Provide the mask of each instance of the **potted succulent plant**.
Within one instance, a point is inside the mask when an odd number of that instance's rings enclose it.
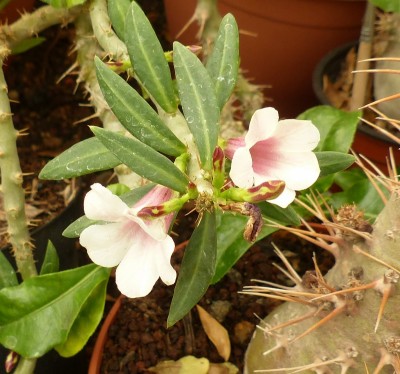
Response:
[[[61,272],[51,266],[56,255],[50,250],[42,274],[38,274],[24,214],[24,198],[14,129],[6,90],[0,91],[0,104],[4,114],[0,119],[0,163],[5,212],[9,227],[9,234],[17,265],[15,270],[4,257],[0,257],[0,344],[11,351],[7,369],[17,365],[17,373],[32,373],[39,357],[54,349],[64,357],[71,357],[82,349],[102,318],[107,282],[112,269],[116,267],[116,283],[121,293],[131,298],[147,295],[158,278],[170,286],[176,282],[167,321],[170,327],[186,315],[196,304],[211,283],[219,281],[254,241],[277,229],[261,225],[266,217],[287,224],[292,222],[294,213],[290,205],[299,190],[305,190],[318,180],[322,190],[327,190],[334,180],[329,175],[348,166],[355,160],[347,153],[356,125],[338,131],[340,121],[325,107],[309,112],[299,119],[279,120],[278,112],[271,107],[258,110],[253,114],[247,134],[233,137],[224,135],[234,122],[225,120],[226,109],[236,108],[230,99],[237,81],[239,66],[238,28],[234,17],[230,13],[222,19],[206,65],[187,47],[177,42],[173,45],[173,54],[164,52],[149,21],[136,2],[117,0],[72,1],[63,9],[64,2],[48,0],[52,5],[42,7],[12,24],[0,27],[3,63],[12,45],[33,36],[51,25],[72,22],[76,31],[77,64],[80,68],[78,78],[90,94],[90,100],[103,126],[90,126],[94,136],[77,143],[50,161],[41,171],[39,178],[61,180],[113,169],[118,176],[119,183],[108,186],[94,183],[84,199],[85,215],[70,225],[63,234],[69,237],[78,237],[94,263]],[[169,263],[175,245],[170,232],[176,213],[189,205],[196,211],[197,219],[178,273]],[[328,112],[332,121],[326,126],[317,126],[318,118],[323,118]],[[125,80],[130,77],[136,82],[137,90]],[[357,113],[345,114],[352,124]],[[176,86],[170,75],[173,68]],[[0,73],[3,88],[6,83]]]

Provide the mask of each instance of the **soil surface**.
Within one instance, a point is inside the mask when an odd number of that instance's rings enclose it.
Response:
[[[197,310],[193,309],[189,315],[167,330],[166,325],[169,307],[173,294],[173,287],[168,287],[159,281],[148,296],[140,299],[122,299],[121,307],[112,326],[104,349],[101,373],[108,374],[151,373],[150,368],[165,360],[176,360],[187,355],[192,355],[198,358],[205,357],[212,363],[224,362],[217,350],[206,334],[200,322]],[[251,247],[230,272],[218,283],[210,287],[199,303],[202,307],[222,324],[228,330],[231,346],[231,353],[229,361],[239,369],[239,373],[243,373],[243,367],[245,352],[254,330],[259,322],[259,317],[264,318],[279,302],[264,298],[239,293],[244,286],[254,285],[253,279],[266,280],[272,282],[289,285],[287,278],[272,263],[283,264],[274,253],[271,242],[276,243],[285,254],[299,274],[303,274],[306,270],[313,269],[312,254],[316,252],[319,266],[326,270],[332,263],[332,259],[320,250],[306,242],[284,232],[278,232]],[[173,261],[178,270],[182,251],[173,255]]]
[[[75,60],[75,54],[70,53],[73,43],[74,33],[72,29],[54,27],[41,34],[47,39],[43,44],[23,54],[12,56],[7,60],[5,68],[5,76],[8,86],[14,125],[16,129],[23,132],[24,136],[19,137],[17,145],[22,170],[24,174],[24,188],[26,192],[26,208],[28,217],[33,227],[40,226],[47,222],[63,209],[75,194],[76,186],[70,181],[46,181],[37,179],[40,171],[48,161],[80,140],[91,135],[88,126],[89,122],[81,123],[77,122],[91,115],[92,109],[81,104],[88,104],[82,87],[75,87],[75,79],[72,75],[58,81]],[[4,247],[6,238],[5,233],[5,217],[0,214],[0,248]],[[90,124],[97,123],[91,119]]]

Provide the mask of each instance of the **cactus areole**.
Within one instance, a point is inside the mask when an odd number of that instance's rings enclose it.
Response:
[[[330,245],[336,261],[334,265],[324,277],[318,270],[306,273],[292,289],[284,288],[275,290],[275,295],[279,293],[294,300],[281,305],[258,326],[251,341],[246,354],[245,373],[263,372],[276,373],[336,373],[340,374],[383,373],[387,374],[400,373],[400,291],[397,283],[400,270],[400,190],[394,192],[372,227],[360,221],[358,213],[348,207],[338,214],[347,215],[346,219],[336,219],[335,232]]]

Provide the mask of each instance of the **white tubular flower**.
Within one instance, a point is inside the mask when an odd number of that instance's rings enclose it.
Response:
[[[273,180],[281,180],[285,182],[286,186],[283,192],[277,198],[268,201],[285,208],[295,199],[295,191],[308,188],[317,180],[320,170],[316,156],[312,151],[317,145],[320,139],[320,135],[318,130],[311,121],[290,119],[279,121],[278,111],[271,107],[258,110],[254,113],[250,122],[249,129],[245,137],[230,139],[225,152],[226,156],[232,159],[230,177],[237,187],[248,188]]]
[[[174,250],[174,242],[167,232],[172,219],[172,214],[157,219],[147,220],[137,217],[137,212],[145,206],[158,205],[172,198],[172,191],[162,186],[156,186],[137,203],[131,208],[109,190],[96,182],[85,197],[84,204],[85,215],[90,219],[107,221],[107,224],[95,224],[83,230],[80,236],[80,244],[87,249],[89,256],[93,262],[101,266],[108,267],[117,266],[116,273],[116,283],[121,293],[132,298],[146,296],[152,289],[159,277],[165,284],[170,285],[176,281],[176,272],[170,264],[171,256]]]

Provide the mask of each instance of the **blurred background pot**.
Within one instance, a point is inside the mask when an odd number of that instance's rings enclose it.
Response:
[[[377,165],[382,171],[387,172],[386,159],[389,154],[389,147],[393,147],[396,161],[400,165],[400,155],[398,151],[398,146],[393,140],[364,123],[360,122],[356,133],[352,148],[357,154],[362,154]],[[346,57],[352,48],[357,48],[358,42],[354,41],[342,45],[332,50],[323,57],[316,66],[313,76],[313,88],[320,104],[329,105],[333,105],[326,92],[324,85],[324,79],[331,82],[335,82],[346,63]],[[354,70],[350,66],[349,71]]]
[[[21,14],[25,11],[30,12],[28,11],[32,11],[35,3],[35,0],[10,0],[5,7],[0,10],[0,19],[4,22],[12,23],[13,22],[19,18]]]
[[[316,64],[330,50],[344,43],[358,38],[366,5],[366,0],[218,0],[218,6],[222,15],[231,12],[235,17],[241,30],[240,45],[241,67],[247,72],[246,76],[253,79],[256,84],[272,86],[264,89],[265,96],[272,99],[271,104],[278,109],[281,116],[293,117],[317,103],[312,87],[312,74]],[[164,0],[170,38],[175,37],[193,14],[197,0]],[[195,44],[196,40],[197,25],[193,25],[178,38],[183,44]]]

